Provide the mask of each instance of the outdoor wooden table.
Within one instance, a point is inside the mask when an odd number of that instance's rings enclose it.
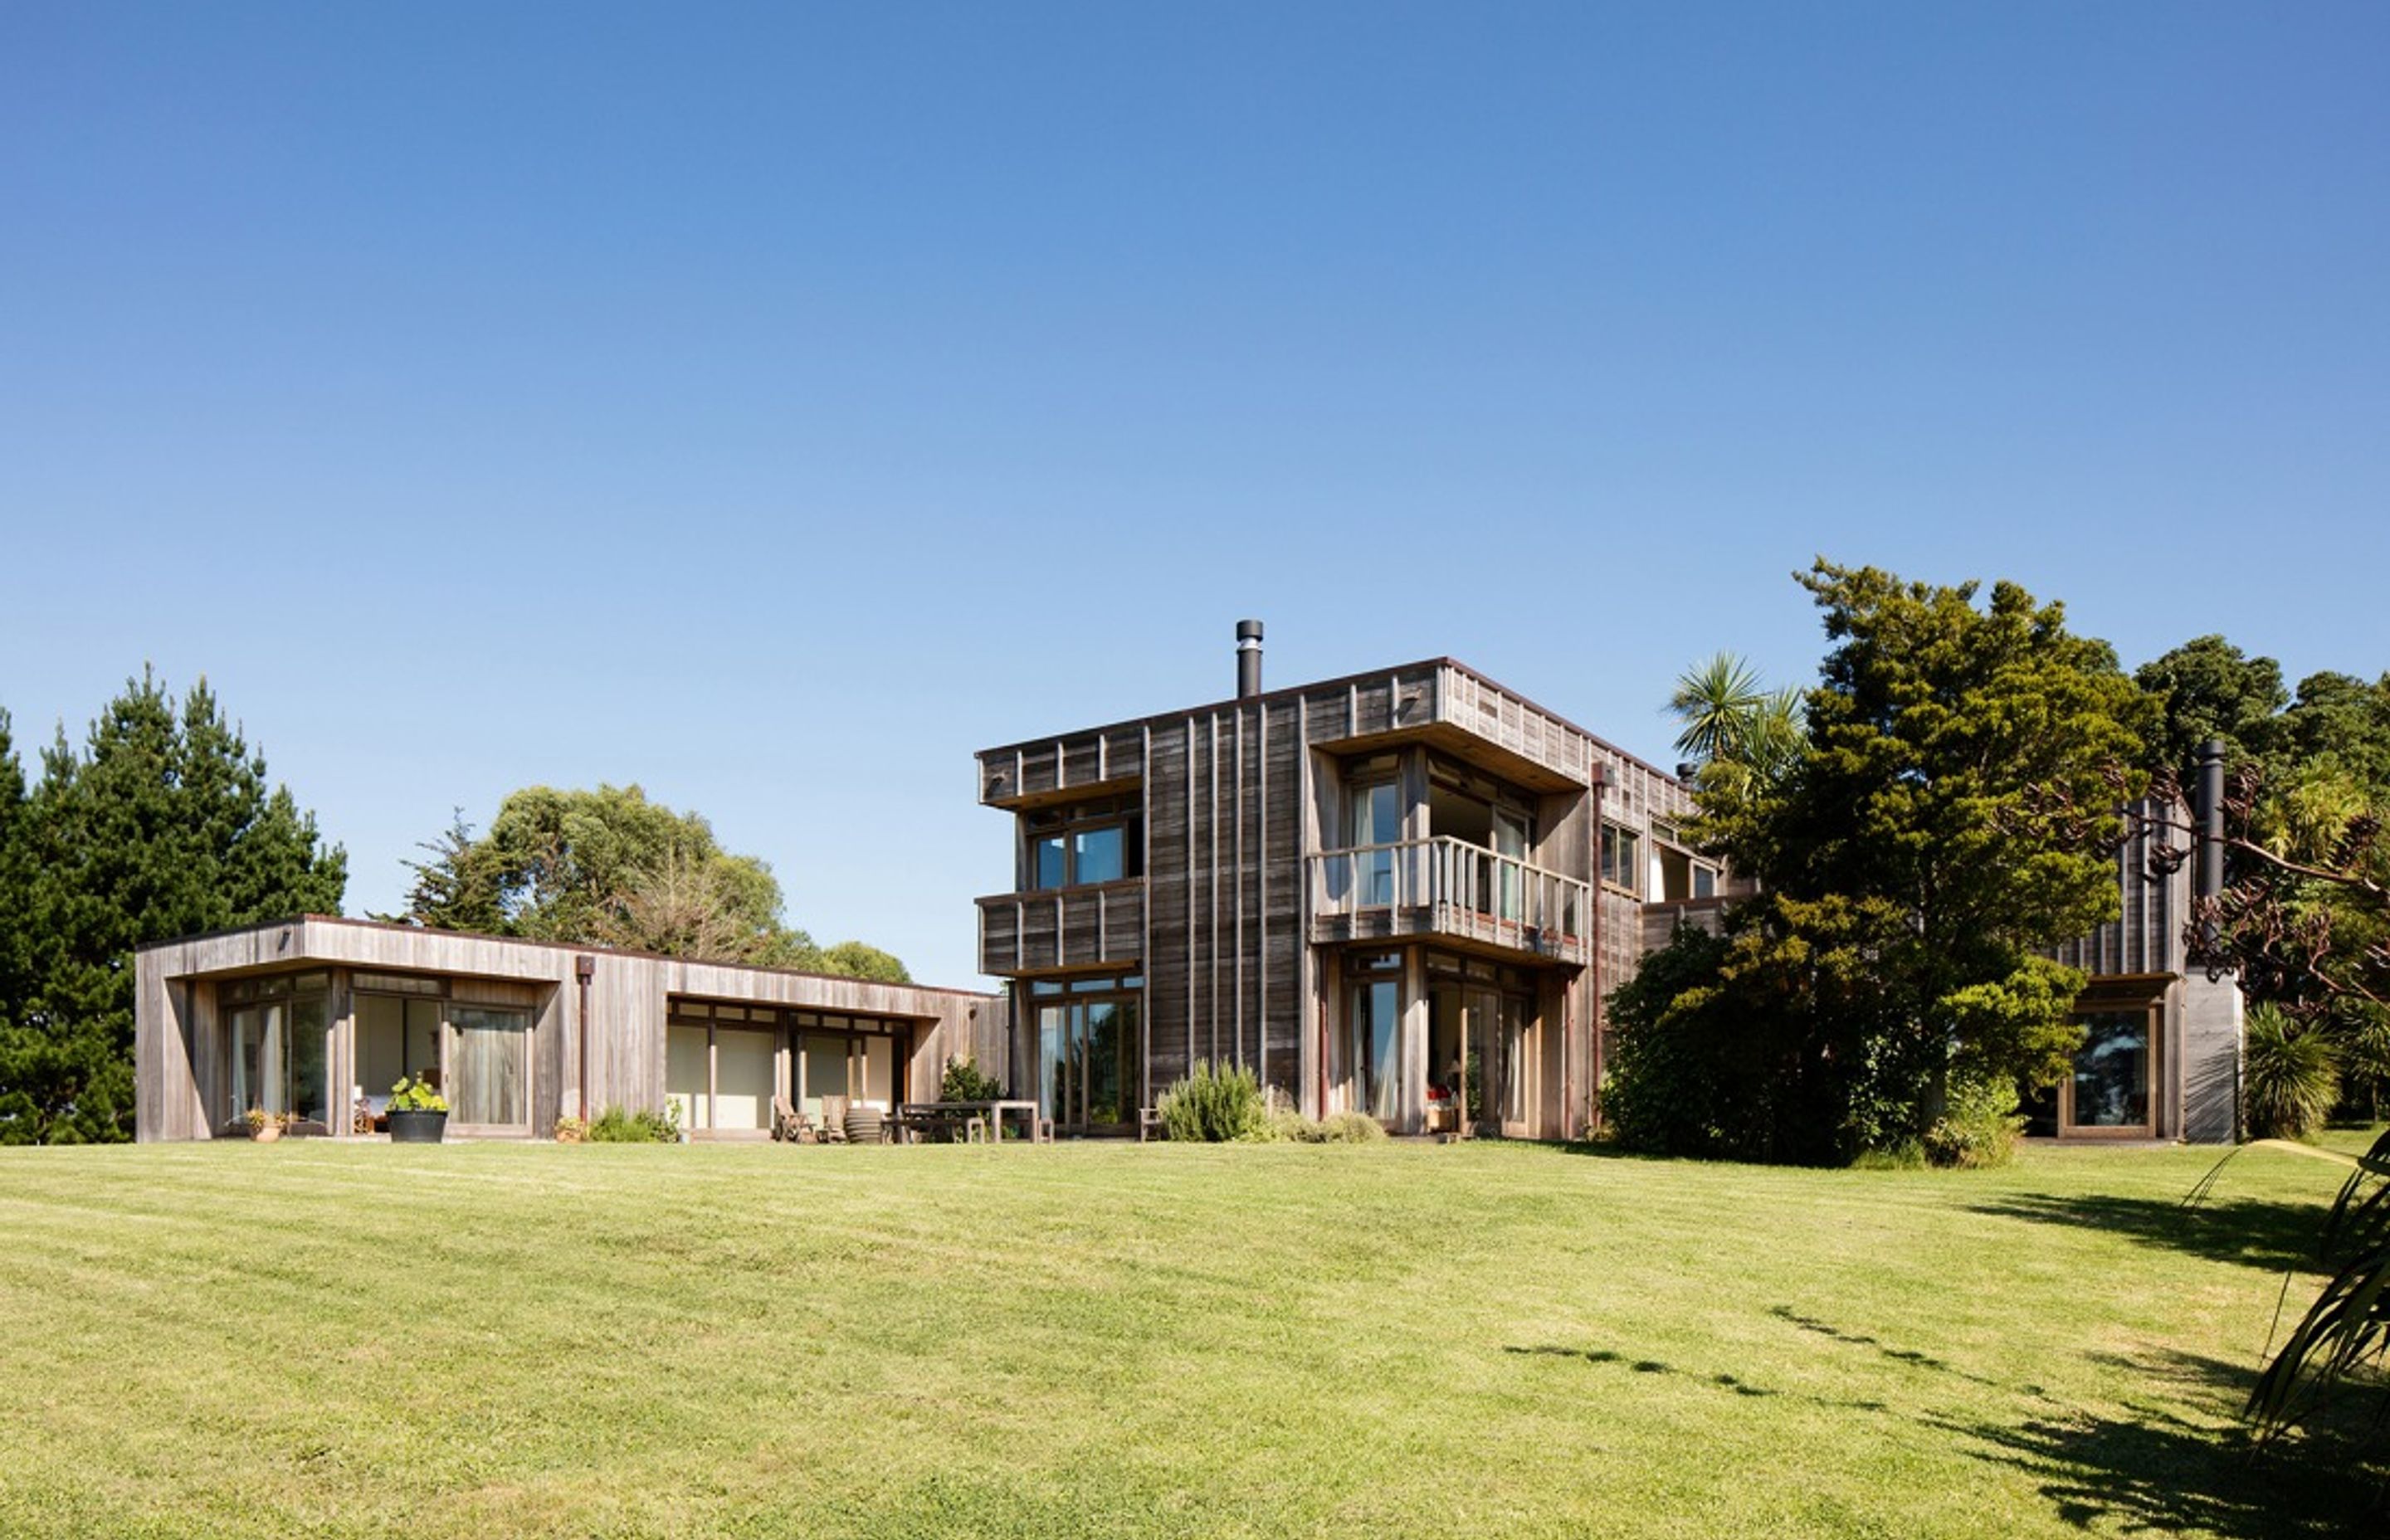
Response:
[[[1031,1143],[1039,1142],[1043,1135],[1037,1102],[1026,1100],[988,1100],[984,1101],[944,1101],[902,1103],[896,1110],[896,1115],[908,1133],[940,1120],[960,1121],[974,1115],[986,1115],[990,1133],[1000,1143],[1004,1117],[1009,1112],[1021,1114],[1027,1123]]]

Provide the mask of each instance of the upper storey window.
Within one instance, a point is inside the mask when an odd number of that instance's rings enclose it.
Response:
[[[1644,876],[1641,838],[1638,832],[1606,821],[1601,827],[1601,853],[1602,879],[1606,884],[1627,891],[1638,898],[1644,897],[1647,883]]]
[[[1137,798],[1114,798],[1023,814],[1027,841],[1025,886],[1038,891],[1107,882],[1141,875],[1140,822]]]

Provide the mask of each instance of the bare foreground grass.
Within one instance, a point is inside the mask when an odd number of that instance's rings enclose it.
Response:
[[[2213,1152],[2038,1149],[1993,1174],[1801,1172],[1632,1161],[1531,1147],[587,1148],[341,1146],[321,1142],[0,1152],[0,1533],[10,1535],[1284,1534],[2030,1535],[2169,1530],[2254,1536],[2337,1533],[2362,1495],[2328,1464],[2252,1463],[2218,1443],[2268,1338],[2282,1269],[2308,1243],[2341,1174],[2326,1162],[2265,1151],[2238,1160],[2204,1210],[2178,1210]]]

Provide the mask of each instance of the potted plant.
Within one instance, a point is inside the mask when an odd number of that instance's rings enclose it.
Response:
[[[262,1108],[251,1107],[243,1117],[251,1137],[255,1142],[276,1142],[282,1135],[288,1121],[284,1116],[268,1112]]]
[[[391,1140],[394,1143],[443,1143],[448,1110],[444,1097],[421,1076],[403,1079],[394,1084],[386,1110]]]

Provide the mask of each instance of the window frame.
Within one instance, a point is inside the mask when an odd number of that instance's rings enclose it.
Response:
[[[1142,797],[1125,796],[1069,804],[1060,807],[1024,811],[1021,815],[1020,892],[1047,892],[1143,878],[1141,833]],[[1117,830],[1120,841],[1119,873],[1089,881],[1079,877],[1081,841],[1089,836]],[[1059,846],[1060,881],[1047,882],[1040,853],[1049,841]]]

